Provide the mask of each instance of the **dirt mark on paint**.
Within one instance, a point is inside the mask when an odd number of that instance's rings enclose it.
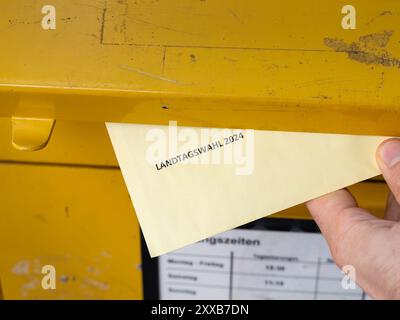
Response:
[[[344,40],[336,38],[324,38],[325,45],[338,52],[345,52],[350,59],[362,63],[380,65],[387,67],[396,67],[400,68],[400,59],[392,56],[385,49],[395,31],[385,30],[384,32],[371,34],[359,37],[357,42],[346,43]]]

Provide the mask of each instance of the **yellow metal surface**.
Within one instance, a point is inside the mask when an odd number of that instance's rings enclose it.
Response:
[[[0,276],[4,299],[95,299],[142,299],[142,281],[140,265],[140,234],[134,211],[119,169],[97,169],[81,167],[53,166],[22,164],[1,164],[0,169],[1,182],[0,187],[1,200],[0,205]],[[57,286],[55,290],[44,290],[41,286],[41,266],[50,264],[56,268]]]
[[[10,163],[21,162],[25,162],[47,164],[55,164],[80,165],[96,167],[113,167],[117,168],[118,164],[109,138],[104,123],[92,122],[70,121],[57,121],[53,131],[52,136],[48,144],[44,149],[33,152],[21,152],[12,147],[12,134],[11,119],[4,118],[0,118],[0,163],[5,162]]]
[[[12,117],[12,144],[15,149],[22,151],[36,151],[44,148],[47,144],[50,138],[55,123],[54,119],[23,118],[17,117]]]
[[[343,1],[291,0],[276,1],[244,0],[197,1],[191,0],[103,0],[87,2],[52,0],[57,12],[57,29],[43,30],[41,9],[44,3],[32,0],[17,0],[4,2],[0,15],[0,29],[2,40],[0,55],[0,117],[17,116],[92,121],[113,121],[166,124],[170,118],[183,125],[223,127],[394,135],[400,135],[399,120],[400,94],[398,90],[400,75],[400,2],[392,0],[352,1],[357,13],[357,29],[344,31],[341,26]],[[43,99],[48,102],[39,108],[20,102]]]
[[[400,2],[395,0],[351,1],[357,10],[357,30],[342,30],[341,25],[343,2],[336,0],[322,1],[312,0],[297,1],[231,0],[208,1],[182,0],[138,0],[50,1],[56,10],[57,29],[43,30],[41,9],[47,2],[32,0],[15,0],[2,3],[0,13],[0,160],[0,285],[3,298],[78,298],[120,298],[133,299],[142,297],[139,227],[104,125],[104,121],[164,124],[176,119],[179,125],[384,135],[400,135]],[[34,136],[37,125],[13,140],[12,117],[57,120],[46,149],[30,153],[19,152],[12,147],[12,141],[22,141],[21,145],[41,145],[25,142]],[[351,187],[361,205],[379,216],[383,213],[387,187],[381,182],[368,182]],[[45,291],[40,286],[42,264],[54,264],[57,270],[57,290]],[[273,216],[291,218],[310,218],[304,206],[297,206]]]

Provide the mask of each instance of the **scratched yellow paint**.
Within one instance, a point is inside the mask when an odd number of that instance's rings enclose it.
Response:
[[[398,89],[400,70],[396,63],[400,57],[400,2],[391,0],[352,1],[357,10],[357,30],[342,30],[341,23],[343,1],[291,0],[277,1],[247,0],[229,1],[161,0],[68,2],[59,0],[51,1],[57,10],[57,29],[45,31],[40,27],[42,2],[29,0],[6,1],[0,14],[0,31],[2,42],[0,54],[0,116],[40,116],[66,120],[113,121],[166,124],[171,117],[184,125],[257,128],[264,129],[398,135],[400,93]],[[348,52],[341,52],[340,44],[365,43],[370,34],[373,39],[358,49],[365,54],[380,56],[373,63],[360,61]],[[391,33],[383,48],[372,41],[386,32]],[[23,102],[33,98],[42,99],[41,107],[30,106]],[[394,63],[386,67],[379,58],[383,56]]]
[[[1,183],[0,188],[1,199],[0,206],[0,276],[4,299],[140,299],[142,295],[142,288],[139,227],[119,169],[99,169],[80,167],[50,166],[25,164],[0,164]],[[41,271],[42,265],[55,265],[57,278],[55,290],[44,290],[41,286],[42,275]]]
[[[386,135],[400,135],[400,69],[396,63],[400,58],[400,2],[395,0],[351,1],[357,10],[357,30],[341,29],[341,7],[347,3],[336,0],[323,1],[205,0],[136,0],[52,1],[15,0],[2,2],[0,13],[0,220],[0,292],[5,299],[66,298],[136,299],[142,297],[140,262],[139,228],[104,126],[104,121],[164,124],[176,119],[180,125]],[[20,153],[11,147],[11,116],[56,119],[56,124],[47,148],[33,153]],[[387,189],[383,183],[371,182],[352,187],[363,206],[381,216]],[[54,264],[57,269],[57,290],[45,292],[40,286],[42,264]],[[57,11],[57,30],[41,29],[41,6],[53,4]],[[306,218],[305,207],[296,207],[276,216]],[[348,51],[355,46],[360,52]]]

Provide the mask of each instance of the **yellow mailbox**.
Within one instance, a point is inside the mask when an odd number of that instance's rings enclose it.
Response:
[[[3,298],[118,298],[135,299],[142,298],[140,243],[139,227],[104,125],[105,121],[167,125],[169,120],[176,120],[178,125],[191,126],[398,136],[400,132],[400,2],[352,0],[356,25],[344,26],[343,19],[347,14],[342,1],[293,0],[271,1],[255,0],[247,1],[143,0],[49,1],[15,0],[2,3],[0,13],[0,177],[0,277]],[[387,188],[379,179],[352,186],[361,204],[377,214],[382,214]],[[40,286],[43,264],[57,265],[57,291],[44,291]],[[305,207],[298,206],[278,215],[290,218],[307,218]]]

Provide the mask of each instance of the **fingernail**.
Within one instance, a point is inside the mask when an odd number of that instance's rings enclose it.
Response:
[[[384,162],[387,167],[392,167],[398,163],[400,162],[400,139],[389,139],[391,140],[387,140],[381,144],[378,150],[378,155],[383,162]]]

